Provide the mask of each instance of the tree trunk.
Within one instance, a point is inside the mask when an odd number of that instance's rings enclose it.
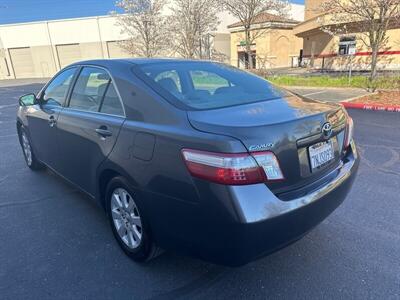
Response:
[[[376,89],[377,70],[378,56],[379,47],[378,47],[375,45],[373,45],[372,48],[371,67],[371,71],[369,79],[369,87],[370,91],[374,92]]]
[[[253,63],[252,57],[251,44],[250,33],[250,29],[246,27],[245,28],[245,34],[246,38],[245,39],[246,47],[246,51],[248,62],[248,67],[249,69],[253,69],[254,68]]]

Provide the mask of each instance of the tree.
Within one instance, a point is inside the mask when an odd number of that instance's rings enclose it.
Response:
[[[251,46],[255,41],[259,37],[265,34],[269,29],[260,29],[252,30],[251,26],[252,26],[257,16],[264,13],[269,13],[277,16],[286,17],[286,10],[288,7],[288,3],[284,1],[276,0],[222,0],[223,5],[227,11],[241,22],[244,29],[244,35],[245,51],[249,60],[249,65],[250,69],[254,68],[253,64]]]
[[[116,2],[116,6],[123,10],[122,14],[115,13],[117,17],[117,22],[122,28],[122,32],[128,34],[129,38],[128,40],[121,42],[121,47],[134,56],[145,57],[155,57],[163,54],[170,48],[170,39],[169,28],[166,17],[161,13],[167,4],[166,0],[121,0]]]
[[[369,79],[369,88],[375,90],[375,83],[377,76],[377,67],[379,51],[382,51],[388,40],[387,31],[390,29],[400,25],[400,0],[326,0],[321,7],[326,16],[319,18],[324,30],[332,35],[354,33],[359,33],[359,37],[365,46],[371,50],[371,71]]]
[[[203,58],[207,57],[206,53],[211,49],[205,49],[207,44],[208,39],[211,33],[216,30],[219,23],[217,15],[220,9],[219,0],[175,0],[173,6],[169,8],[171,9],[170,23],[172,28],[171,30],[174,34],[173,39],[175,47],[175,51],[181,56],[185,58]]]

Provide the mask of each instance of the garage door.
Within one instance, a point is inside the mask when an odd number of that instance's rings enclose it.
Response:
[[[56,45],[60,65],[61,67],[62,68],[68,65],[81,60],[81,53],[79,44],[71,44],[67,45]]]
[[[107,46],[110,59],[111,58],[120,58],[129,57],[130,55],[124,50],[119,46],[119,42],[113,41],[109,41],[111,42],[107,42]]]
[[[10,57],[11,57],[11,61],[14,71],[16,78],[30,78],[35,77],[35,72],[33,60],[31,53],[31,50],[28,46],[27,48],[19,48],[9,49]]]

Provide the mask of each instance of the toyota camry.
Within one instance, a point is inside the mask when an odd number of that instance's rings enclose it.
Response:
[[[351,187],[358,169],[359,158],[353,137],[353,121],[344,108],[337,104],[313,101],[279,88],[259,77],[233,67],[214,62],[169,59],[121,59],[85,61],[73,64],[63,69],[50,80],[39,93],[22,96],[17,116],[17,131],[27,165],[33,170],[50,169],[94,199],[104,208],[116,240],[127,255],[136,261],[147,261],[160,253],[160,249],[171,250],[221,264],[237,266],[269,254],[298,240],[327,217],[343,202]]]

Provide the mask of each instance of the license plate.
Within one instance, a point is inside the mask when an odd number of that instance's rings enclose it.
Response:
[[[334,152],[333,145],[331,140],[328,140],[328,141],[315,144],[309,147],[309,155],[311,164],[311,168],[313,172],[314,171],[325,165],[334,159]]]

